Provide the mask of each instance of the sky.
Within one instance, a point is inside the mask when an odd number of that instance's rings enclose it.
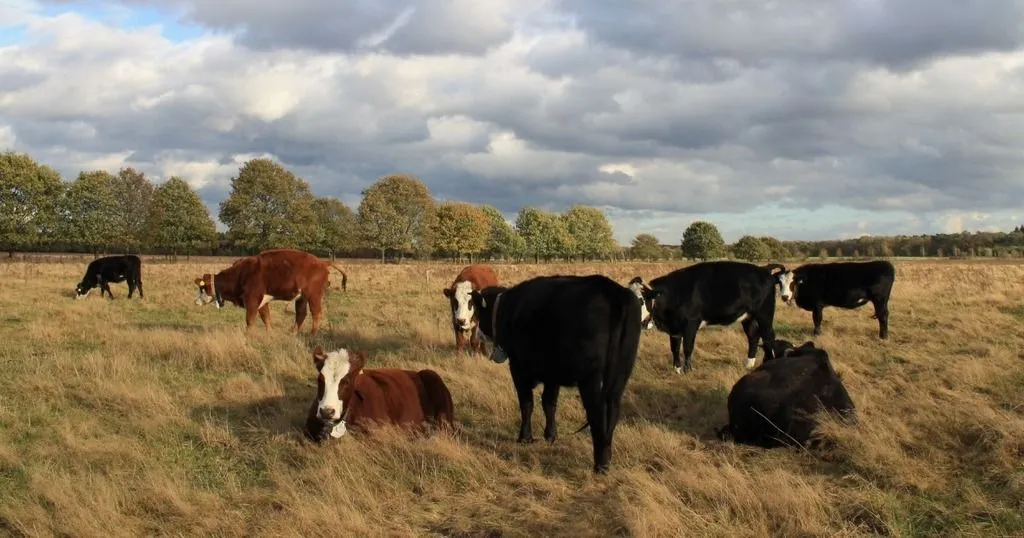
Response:
[[[72,179],[82,170],[136,167],[157,183],[178,174],[198,191],[214,216],[242,162],[255,157],[273,157],[308,182],[315,195],[337,197],[355,210],[362,190],[387,173],[411,173],[422,179],[437,199],[495,205],[511,220],[524,205],[562,212],[573,204],[594,205],[605,211],[621,244],[642,232],[675,244],[693,219],[712,220],[729,243],[746,234],[808,240],[880,235],[1011,229],[1024,221],[1024,0],[633,0],[348,0],[342,3],[313,0],[0,0],[0,150],[24,151]]]

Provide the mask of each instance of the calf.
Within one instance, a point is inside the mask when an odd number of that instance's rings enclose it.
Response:
[[[817,423],[815,414],[821,411],[836,412],[849,423],[856,422],[855,407],[840,377],[835,371],[825,350],[814,347],[813,343],[808,342],[797,348],[788,347],[784,356],[764,363],[738,380],[732,388],[727,400],[729,423],[717,431],[721,439],[731,436],[736,443],[771,448],[793,444],[806,445],[811,438]]]
[[[888,303],[895,278],[895,269],[892,263],[884,260],[862,262],[809,263],[779,275],[781,286],[781,299],[786,303],[811,312],[815,336],[820,335],[824,307],[831,306],[847,309],[859,308],[868,302],[872,303],[879,328],[879,338],[887,340],[889,314]]]
[[[673,365],[677,373],[692,371],[692,358],[697,332],[708,325],[729,325],[740,321],[748,340],[746,368],[753,368],[759,337],[764,351],[764,361],[773,358],[775,298],[775,285],[780,282],[777,275],[785,272],[785,267],[779,264],[761,266],[735,261],[709,261],[688,266],[651,280],[649,285],[643,285],[642,294],[655,326],[660,330],[669,334]],[[680,362],[680,341],[683,347],[684,361]]]
[[[443,290],[443,295],[449,299],[452,316],[452,324],[455,335],[457,351],[461,353],[465,346],[468,335],[470,349],[485,354],[484,344],[479,339],[478,323],[476,311],[471,300],[471,293],[487,287],[497,286],[499,282],[497,276],[491,267],[481,264],[466,266],[456,277],[451,286]]]
[[[641,330],[641,309],[633,291],[604,276],[543,276],[524,281],[512,287],[488,287],[471,295],[479,317],[479,329],[494,345],[491,357],[497,364],[507,360],[518,399],[521,416],[518,442],[533,443],[531,423],[533,408],[533,390],[539,383],[544,385],[541,399],[546,420],[544,439],[553,443],[557,435],[555,413],[560,387],[577,386],[591,432],[595,473],[605,473],[609,469],[613,434],[618,421],[622,394],[634,367]]]
[[[318,345],[313,352],[313,360],[318,372],[316,398],[309,407],[306,423],[306,434],[316,442],[343,437],[349,425],[366,430],[380,424],[391,424],[422,430],[422,426],[428,422],[442,429],[451,429],[454,423],[452,397],[446,385],[436,372],[428,369],[417,371],[389,368],[364,369],[366,358],[365,353],[343,348],[327,353]]]
[[[113,296],[108,284],[112,282],[117,283],[126,281],[128,286],[128,298],[132,297],[134,290],[138,289],[140,299],[144,298],[141,275],[141,259],[135,255],[118,255],[98,258],[89,263],[83,277],[76,287],[76,299],[84,298],[90,293],[92,289],[98,286],[102,297],[104,292],[113,300]]]

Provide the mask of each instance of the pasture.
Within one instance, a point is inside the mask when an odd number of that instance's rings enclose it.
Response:
[[[258,323],[247,336],[241,307],[195,306],[194,277],[229,266],[231,259],[195,259],[172,264],[144,257],[145,300],[128,299],[125,284],[112,284],[115,300],[71,297],[90,257],[72,263],[0,263],[0,534],[19,536],[731,536],[1021,536],[1024,526],[1024,265],[1008,263],[897,260],[888,342],[879,341],[870,305],[850,312],[829,307],[817,345],[828,350],[858,409],[860,424],[850,430],[830,423],[822,429],[836,444],[826,452],[743,447],[717,440],[713,430],[726,422],[726,396],[743,372],[746,343],[739,326],[702,329],[697,338],[693,373],[677,376],[671,367],[667,336],[653,329],[643,334],[636,368],[625,392],[608,476],[593,475],[589,433],[572,433],[585,421],[576,389],[563,389],[558,411],[559,437],[554,444],[517,445],[518,409],[507,365],[455,354],[447,300],[441,292],[463,265],[439,264],[386,265],[338,262],[349,275],[347,293],[336,282],[328,296],[322,333],[311,339],[308,319],[299,338],[288,334],[292,306],[274,301],[269,333]],[[371,437],[354,434],[318,447],[300,434],[306,411],[317,390],[310,349],[318,342],[328,350],[343,346],[370,352],[368,365],[437,369],[453,393],[458,433],[414,439],[384,429]],[[667,263],[493,265],[504,284],[536,275],[604,273],[625,285],[636,274],[649,280],[679,266]],[[811,313],[777,302],[776,335],[799,344],[811,338]],[[537,389],[534,430],[544,427]]]

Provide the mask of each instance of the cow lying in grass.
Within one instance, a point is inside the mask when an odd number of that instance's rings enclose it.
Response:
[[[810,342],[796,348],[784,340],[775,340],[775,357],[745,375],[735,383],[728,397],[729,424],[721,428],[717,434],[724,440],[728,434],[737,443],[771,448],[796,444],[807,445],[817,424],[815,414],[821,411],[835,412],[852,421],[856,420],[854,405],[839,376],[833,368],[827,352]]]
[[[307,414],[306,434],[317,442],[344,436],[349,425],[364,429],[375,424],[393,424],[420,429],[424,423],[429,422],[444,429],[450,428],[454,421],[451,394],[442,379],[432,370],[415,371],[391,368],[364,369],[366,358],[365,353],[342,348],[326,353],[319,344],[313,351],[313,361],[318,371],[317,394]]]

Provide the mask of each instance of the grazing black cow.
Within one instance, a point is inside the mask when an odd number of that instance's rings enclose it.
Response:
[[[553,443],[557,435],[555,413],[560,387],[578,387],[587,420],[591,432],[595,473],[605,473],[609,469],[613,434],[618,421],[621,398],[634,366],[641,332],[641,307],[633,291],[602,275],[576,276],[556,276],[535,277],[511,287],[491,286],[471,294],[478,317],[478,326],[482,334],[495,344],[490,358],[498,363],[508,360],[521,411],[521,421],[518,442],[533,443],[531,423],[533,408],[533,388],[543,383],[542,404],[546,420],[544,439]]]
[[[759,337],[764,350],[764,361],[773,358],[772,343],[774,339],[775,285],[779,283],[777,275],[786,272],[785,267],[778,263],[762,266],[736,261],[709,261],[688,266],[651,280],[642,293],[655,325],[660,330],[669,334],[673,365],[678,373],[692,371],[692,355],[698,330],[708,325],[730,325],[740,320],[748,341],[747,368],[753,367]],[[679,353],[682,340],[684,359],[681,364]]]
[[[794,349],[786,341],[784,356],[765,362],[756,369],[746,374],[735,383],[728,397],[729,423],[718,430],[719,437],[724,440],[729,436],[737,443],[769,448],[798,444],[802,446],[807,445],[817,425],[815,414],[822,411],[839,414],[841,420],[849,424],[856,421],[855,407],[843,383],[831,364],[828,353],[810,342]]]
[[[76,287],[76,299],[86,297],[95,286],[100,288],[102,297],[105,291],[112,300],[114,298],[107,283],[116,283],[127,281],[128,289],[128,298],[132,297],[133,292],[137,287],[140,298],[144,298],[141,275],[141,259],[135,255],[123,255],[97,258],[90,262],[81,281]]]
[[[871,301],[874,308],[874,317],[878,320],[880,339],[886,339],[888,335],[888,303],[895,278],[895,269],[892,263],[884,260],[862,262],[809,263],[779,275],[782,301],[812,312],[815,336],[820,335],[824,307],[831,306],[847,309],[855,309]]]

